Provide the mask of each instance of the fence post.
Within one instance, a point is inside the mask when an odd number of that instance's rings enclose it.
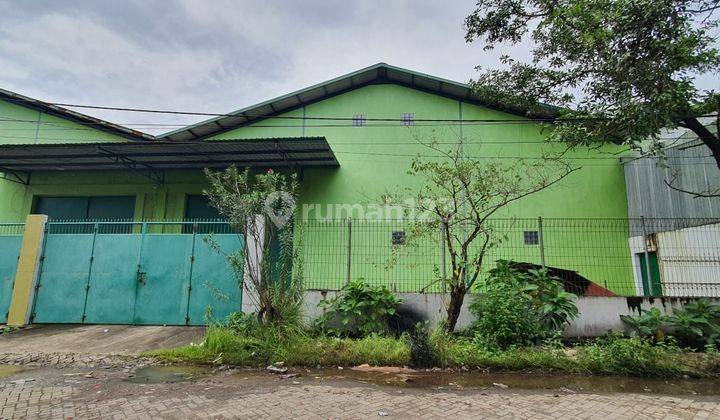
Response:
[[[645,280],[647,283],[647,290],[652,297],[652,275],[650,270],[649,253],[647,243],[647,231],[644,216],[640,216],[641,221],[641,225],[643,237],[643,247],[645,263],[646,272],[646,276]]]
[[[16,326],[26,325],[31,322],[35,296],[39,279],[46,240],[48,216],[44,215],[28,215],[25,224],[19,257],[13,285],[12,296],[8,312],[7,325]]]
[[[96,221],[93,225],[93,233],[91,249],[89,260],[88,273],[86,281],[85,290],[85,297],[84,301],[83,312],[81,320],[82,323],[85,323],[86,317],[88,298],[89,293],[93,267],[95,254],[94,255],[95,250],[97,237],[99,230],[99,223]]]
[[[192,283],[195,265],[195,251],[196,241],[198,230],[198,224],[196,220],[192,226],[192,239],[190,261],[190,266],[188,282],[187,289],[187,295],[185,317],[185,325],[189,325],[190,320],[189,311],[189,307],[191,299],[192,290],[193,288]],[[182,222],[180,226],[183,226]]]
[[[350,216],[347,220],[348,235],[347,250],[347,263],[346,280],[346,284],[351,281],[351,273],[352,251],[351,253],[352,247],[352,220]]]
[[[541,264],[544,269],[546,267],[545,256],[544,242],[543,223],[542,217],[538,217],[538,241],[540,253]]]

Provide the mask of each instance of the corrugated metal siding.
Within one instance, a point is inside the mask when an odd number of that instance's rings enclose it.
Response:
[[[696,139],[666,150],[667,167],[658,165],[658,159],[650,157],[624,160],[624,164],[628,203],[628,217],[632,219],[643,217],[648,218],[666,218],[677,219],[674,226],[648,226],[648,233],[682,228],[707,223],[701,220],[687,220],[698,218],[720,218],[720,198],[696,198],[692,195],[671,189],[665,184],[665,180],[671,181],[676,170],[679,176],[673,185],[685,190],[702,192],[720,187],[720,171],[717,167],[709,149]],[[642,230],[638,222],[632,226],[631,236],[642,235]]]

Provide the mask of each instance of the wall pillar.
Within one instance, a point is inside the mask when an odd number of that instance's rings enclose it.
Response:
[[[38,279],[46,226],[48,218],[46,215],[27,215],[24,232],[13,289],[7,324],[13,326],[21,326],[29,323],[35,296],[35,289]]]

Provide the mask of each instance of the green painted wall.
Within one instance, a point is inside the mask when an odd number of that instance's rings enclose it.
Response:
[[[0,144],[37,144],[91,142],[117,142],[128,140],[75,122],[53,116],[6,101],[0,101]],[[32,190],[22,185],[0,178],[0,221],[23,221],[30,208]],[[61,188],[60,194],[73,194],[73,189]]]
[[[359,217],[355,204],[377,203],[384,192],[419,185],[417,180],[405,174],[414,155],[436,153],[418,144],[418,140],[454,143],[463,137],[468,157],[511,160],[519,157],[533,159],[552,149],[537,123],[441,125],[418,122],[415,126],[402,126],[397,122],[382,123],[370,122],[365,127],[352,127],[350,122],[343,123],[313,120],[270,119],[217,135],[213,139],[272,137],[325,136],[340,162],[340,168],[305,169],[300,204],[320,204],[322,210],[314,216],[328,217],[328,204],[347,204],[347,212],[333,212],[334,217]],[[622,218],[628,215],[624,179],[619,157],[607,152],[617,152],[618,148],[607,147],[601,150],[575,150],[566,155],[569,160],[583,167],[555,186],[517,203],[498,216],[510,218]],[[505,119],[518,120],[516,116],[399,86],[387,84],[363,87],[283,115],[315,117],[349,117],[362,113],[368,118],[399,118],[404,113],[415,114],[415,119]],[[596,282],[622,293],[632,293],[633,283],[626,232],[577,227],[548,221],[553,227],[546,229],[546,256],[547,264],[575,270]],[[389,283],[398,290],[418,290],[418,284],[428,284],[440,260],[439,245],[428,244],[406,253],[401,262],[388,269],[384,264],[391,256],[390,238],[393,231],[402,227],[356,222],[353,232],[353,278],[362,277],[369,281]],[[345,226],[306,227],[304,235],[306,252],[305,271],[306,282],[310,287],[339,286],[344,282],[347,235]],[[509,227],[510,237],[493,257],[512,258],[536,263],[540,262],[538,247],[525,246],[522,241],[523,230],[536,230],[536,223],[532,219]],[[306,208],[305,215],[314,215]]]

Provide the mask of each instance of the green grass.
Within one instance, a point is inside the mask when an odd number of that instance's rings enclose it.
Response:
[[[245,366],[262,367],[275,362],[282,361],[291,366],[348,366],[366,363],[377,365],[408,365],[410,360],[410,350],[405,340],[379,336],[372,336],[361,339],[343,339],[328,337],[313,337],[302,333],[278,331],[273,329],[249,336],[239,335],[229,328],[209,327],[203,344],[193,345],[147,353],[146,355],[153,356],[172,362],[211,363],[221,363]]]
[[[672,345],[654,345],[648,341],[636,338],[607,337],[567,349],[554,349],[541,346],[490,351],[479,346],[469,339],[436,332],[429,337],[437,367],[450,368],[466,367],[499,371],[529,371],[562,372],[583,374],[622,375],[645,377],[720,377],[720,357],[717,353],[699,354],[687,353]],[[171,362],[206,364],[226,364],[256,367],[263,367],[281,360],[290,366],[352,366],[364,363],[387,366],[407,366],[411,363],[410,347],[407,338],[372,336],[361,339],[343,339],[327,337],[314,337],[302,332],[263,327],[249,335],[240,335],[230,328],[210,327],[202,344],[157,351],[146,354]]]

